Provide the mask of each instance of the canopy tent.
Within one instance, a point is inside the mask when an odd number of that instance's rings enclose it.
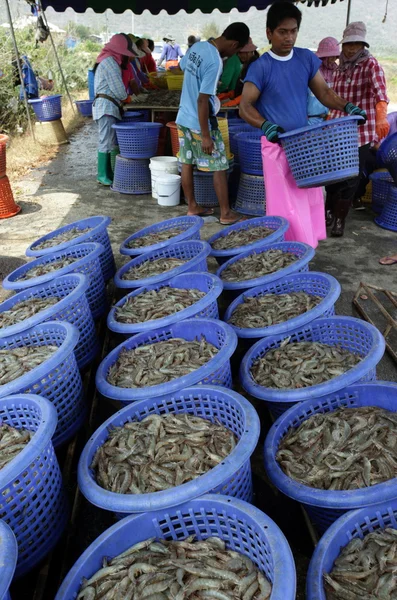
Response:
[[[69,7],[80,14],[90,8],[97,13],[101,13],[110,8],[114,13],[122,13],[127,10],[131,10],[136,15],[142,14],[143,10],[148,10],[153,14],[158,14],[161,10],[165,10],[169,14],[175,14],[182,10],[191,13],[198,10],[204,13],[211,13],[215,9],[225,13],[234,8],[241,12],[246,12],[253,6],[259,9],[265,9],[275,0],[173,0],[165,5],[164,0],[146,0],[146,3],[141,0],[42,0],[42,4],[44,9],[51,7],[57,11],[63,12]],[[323,6],[336,3],[339,0],[299,0],[309,6]]]

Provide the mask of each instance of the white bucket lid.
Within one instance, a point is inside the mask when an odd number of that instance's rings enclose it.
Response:
[[[173,157],[167,156],[163,156],[157,157],[157,156],[150,159],[150,162],[154,164],[158,163],[160,164],[169,163],[167,164],[177,163],[177,158],[172,156]]]

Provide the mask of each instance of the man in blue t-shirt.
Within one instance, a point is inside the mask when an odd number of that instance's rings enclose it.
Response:
[[[214,172],[214,186],[220,206],[220,223],[226,225],[239,221],[239,216],[230,209],[229,204],[226,172],[229,167],[224,144],[216,119],[216,97],[217,87],[223,68],[222,58],[232,56],[247,43],[250,35],[248,27],[243,23],[233,23],[227,27],[221,36],[214,40],[194,44],[180,62],[180,67],[184,72],[184,79],[178,115],[176,120],[180,145],[179,159],[182,164],[182,185],[188,205],[188,215],[205,215],[212,214],[213,210],[203,211],[197,203],[194,194],[193,165],[200,171]]]

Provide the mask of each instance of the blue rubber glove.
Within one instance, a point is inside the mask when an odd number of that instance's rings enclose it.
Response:
[[[279,126],[266,120],[262,123],[261,129],[263,133],[269,142],[274,143],[275,143],[279,140],[278,135],[280,133],[284,133],[284,129]]]
[[[352,116],[359,116],[363,118],[364,120],[364,124],[367,120],[367,114],[364,110],[350,102],[349,102],[345,105],[344,109],[346,113]]]

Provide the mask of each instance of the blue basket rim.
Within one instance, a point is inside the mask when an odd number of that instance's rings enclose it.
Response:
[[[26,256],[39,257],[56,252],[77,244],[83,243],[94,235],[98,234],[102,229],[107,228],[111,221],[111,217],[99,215],[78,220],[54,230],[31,243],[25,251]],[[40,243],[58,235],[68,230],[80,225],[84,228],[86,225],[90,227],[90,223],[99,221],[87,232],[70,240],[43,250],[35,250],[33,247]]]
[[[86,99],[84,100],[77,100],[76,99],[75,104],[93,104],[94,100]]]
[[[144,113],[140,111],[131,111],[127,110],[129,111],[124,111],[123,117],[127,117],[138,116],[143,116]]]
[[[241,290],[260,285],[264,285],[298,270],[303,266],[311,261],[315,254],[315,250],[307,244],[300,242],[279,242],[267,244],[265,239],[263,244],[253,249],[246,251],[234,256],[220,266],[215,274],[222,279],[225,290]],[[237,282],[230,282],[223,280],[221,274],[229,265],[252,254],[261,253],[274,249],[279,249],[288,252],[291,247],[293,247],[305,250],[304,254],[296,261],[284,268],[272,273],[249,280],[245,280]]]
[[[390,171],[379,171],[372,173],[369,177],[371,181],[377,180],[381,180],[386,183],[391,183],[389,184],[395,185],[392,177],[389,172]]]
[[[204,221],[202,217],[186,215],[169,219],[147,226],[132,234],[120,245],[120,253],[124,255],[133,256],[138,256],[144,253],[160,249],[168,245],[182,241],[186,238],[186,235],[192,235],[201,229],[204,224]],[[161,229],[164,224],[170,224],[170,229],[174,226],[177,227],[181,220],[186,221],[186,219],[191,219],[191,226],[180,234],[168,240],[140,248],[128,248],[127,245],[131,240],[141,237],[158,229]]]
[[[328,528],[319,541],[315,549],[310,562],[306,583],[307,594],[306,597],[309,600],[326,600],[323,583],[324,565],[324,560],[328,553],[331,543],[355,529],[359,526],[369,527],[370,530],[375,530],[379,528],[379,516],[389,510],[397,512],[397,503],[394,498],[392,501],[382,501],[377,504],[351,511],[341,516]],[[349,540],[347,538],[344,546],[339,545],[339,551],[346,546]]]
[[[209,256],[211,249],[208,243],[200,240],[188,240],[175,244],[170,244],[162,248],[155,252],[163,253],[178,247],[186,246],[188,244],[200,244],[202,248],[195,257],[191,258],[181,265],[158,275],[137,280],[126,280],[122,279],[123,274],[133,266],[138,265],[143,262],[150,259],[150,254],[156,251],[150,251],[136,256],[117,271],[114,278],[115,287],[127,289],[142,287],[168,280],[186,271],[193,262],[199,263],[204,260]]]
[[[145,129],[149,128],[156,129],[161,129],[164,125],[161,123],[147,122],[136,122],[138,123],[130,122],[123,122],[121,123],[117,123],[113,125],[112,124],[112,128],[116,130],[130,129]]]
[[[8,598],[7,593],[10,585],[12,581],[16,566],[18,557],[18,548],[15,536],[12,530],[6,522],[0,519],[0,558],[1,570],[0,593],[0,599],[5,600]]]
[[[225,228],[211,236],[207,241],[211,246],[211,252],[210,256],[219,257],[231,256],[236,254],[240,254],[245,251],[263,245],[264,242],[271,243],[286,233],[290,225],[286,218],[275,216],[262,216],[239,222],[235,224]],[[279,224],[272,234],[258,241],[246,245],[224,250],[217,250],[212,247],[213,242],[222,237],[225,237],[232,231],[259,226],[266,226],[266,223],[278,221]]]
[[[341,293],[341,286],[337,279],[327,273],[311,271],[308,272],[293,273],[277,280],[273,283],[250,288],[238,296],[228,307],[223,318],[236,332],[239,338],[259,338],[271,336],[276,336],[282,333],[286,334],[291,330],[303,325],[307,322],[322,317],[323,313],[334,305]],[[265,295],[274,291],[266,292],[275,285],[280,285],[285,281],[292,282],[303,279],[312,280],[324,279],[329,283],[330,289],[328,293],[316,307],[303,314],[276,325],[258,328],[241,328],[229,322],[232,314],[238,305],[242,303],[245,297],[260,295]],[[259,294],[260,291],[266,294]]]
[[[248,142],[254,144],[261,145],[262,141],[262,137],[264,137],[263,131],[259,130],[257,132],[255,131],[243,131],[236,134],[238,138],[238,144],[243,141],[243,143]]]
[[[23,394],[8,395],[0,398],[0,410],[5,406],[26,405],[26,403],[34,404],[41,411],[41,418],[39,426],[32,438],[22,451],[0,471],[0,489],[8,485],[10,481],[17,477],[28,468],[32,461],[32,453],[36,457],[41,455],[51,441],[57,425],[57,412],[53,404],[44,397],[29,393]]]
[[[290,424],[296,416],[303,415],[317,403],[315,398],[300,403],[290,408],[277,419],[268,432],[264,445],[264,461],[266,470],[274,485],[285,494],[303,503],[318,507],[349,510],[356,509],[358,505],[370,505],[378,503],[380,498],[389,501],[397,497],[397,483],[392,479],[371,487],[344,491],[321,490],[302,484],[287,476],[276,462],[274,449],[280,428],[283,429],[286,424]],[[373,390],[384,390],[397,395],[397,383],[377,381],[368,383],[359,383],[345,387],[339,391],[344,394],[369,388]],[[337,391],[317,399],[323,402],[338,395]],[[335,412],[330,410],[325,410],[321,412]],[[378,402],[374,401],[375,407]]]
[[[207,272],[188,272],[176,276],[169,280],[154,285],[138,288],[129,293],[116,303],[111,309],[107,318],[107,325],[110,330],[119,333],[127,335],[144,331],[149,331],[155,328],[166,327],[177,321],[188,319],[192,317],[201,310],[203,305],[206,307],[215,302],[222,292],[223,288],[222,281],[214,275]],[[132,324],[127,324],[117,321],[115,317],[116,308],[121,306],[125,303],[127,299],[133,297],[150,290],[157,290],[166,286],[175,287],[188,288],[192,286],[186,284],[186,279],[190,276],[199,277],[211,281],[211,289],[207,292],[205,297],[196,302],[191,306],[169,316],[158,319]]]
[[[385,341],[383,336],[376,327],[360,319],[346,316],[334,316],[336,317],[320,318],[289,331],[287,336],[283,334],[275,336],[270,336],[260,340],[251,347],[243,358],[240,368],[240,379],[245,390],[255,397],[268,402],[295,402],[327,396],[355,383],[361,377],[364,370],[368,368],[368,362],[377,364],[381,359],[385,350]],[[300,389],[278,389],[262,387],[255,383],[250,374],[250,367],[252,363],[252,357],[257,354],[258,350],[272,343],[281,343],[285,338],[303,330],[309,331],[324,325],[329,325],[334,321],[338,322],[353,323],[359,328],[367,330],[371,335],[373,342],[371,350],[360,362],[345,373],[320,384]]]
[[[122,348],[130,349],[135,346],[150,343],[146,338],[163,332],[165,328],[157,328],[149,331],[142,332],[131,337],[121,343],[104,358],[97,369],[96,378],[96,385],[99,392],[106,397],[124,402],[130,402],[143,399],[143,392],[148,397],[155,397],[162,393],[165,383],[145,388],[121,388],[108,383],[107,376],[109,369],[116,361]],[[167,393],[173,393],[181,389],[189,387],[211,375],[214,371],[214,362],[218,363],[221,358],[223,362],[230,359],[237,346],[237,336],[231,327],[222,321],[215,319],[192,318],[174,323],[169,327],[179,326],[182,322],[188,328],[198,329],[204,323],[209,323],[225,332],[226,338],[224,345],[211,360],[191,373],[174,379],[167,383]]]
[[[59,283],[67,282],[67,280],[75,279],[75,288],[55,304],[18,323],[0,330],[0,339],[17,334],[33,327],[37,324],[47,320],[53,315],[64,309],[72,302],[76,300],[86,292],[89,286],[89,281],[87,275],[80,273],[70,273],[72,274],[58,277],[44,284],[25,289],[15,294],[1,303],[0,304],[0,314],[4,311],[9,309],[20,301],[30,298],[37,292],[45,288],[51,287]]]
[[[104,250],[104,246],[96,242],[88,242],[70,246],[61,251],[53,252],[51,256],[45,255],[39,257],[19,267],[6,276],[3,282],[4,289],[21,290],[38,285],[46,283],[58,277],[72,272],[76,269],[93,260],[98,259]],[[18,280],[18,276],[35,266],[43,263],[52,262],[50,259],[64,258],[66,254],[77,250],[84,249],[88,253],[71,264],[41,276],[32,278],[25,280]]]
[[[173,513],[181,514],[190,509],[218,510],[238,516],[241,520],[250,522],[255,521],[261,531],[263,531],[269,546],[274,565],[274,576],[271,600],[289,600],[295,597],[296,585],[296,572],[292,552],[284,535],[274,521],[256,507],[242,500],[215,494],[208,494],[172,509]],[[114,536],[119,539],[123,530],[134,531],[134,540],[129,535],[124,548],[122,544],[121,551],[142,540],[139,534],[141,522],[148,520],[148,514],[142,513],[138,515],[131,515],[114,524],[104,532],[84,551],[67,575],[56,595],[55,600],[70,600],[75,584],[74,580],[78,577],[80,582],[85,564],[91,560],[93,553],[100,553],[101,557],[106,554],[105,548],[109,539]],[[163,519],[164,511],[160,510],[150,514],[151,519]],[[93,566],[89,572],[84,571],[84,576],[90,576],[102,566],[98,560],[98,565]]]
[[[78,483],[81,491],[89,502],[103,509],[119,512],[148,512],[155,510],[167,508],[175,505],[175,493],[179,503],[185,502],[209,492],[231,478],[250,458],[255,449],[260,433],[260,423],[258,415],[251,403],[238,393],[220,386],[203,385],[183,389],[172,394],[142,400],[129,404],[107,419],[94,433],[85,445],[80,458],[78,468]],[[121,494],[105,490],[95,480],[91,472],[90,465],[96,450],[105,442],[100,440],[110,425],[118,426],[128,421],[130,416],[170,399],[183,397],[187,399],[198,393],[206,397],[215,397],[226,396],[242,409],[246,420],[246,430],[230,454],[219,464],[203,475],[189,482],[167,490],[136,495],[132,494]],[[173,410],[165,411],[173,414]],[[183,409],[182,413],[189,412]]]
[[[359,122],[364,121],[363,117],[359,116],[344,116],[319,123],[319,124],[307,126],[289,131],[289,132],[282,133],[278,136],[280,140],[288,140],[288,138],[304,133],[318,129],[328,128],[329,126],[349,121],[355,121]]]
[[[0,339],[0,349],[14,340],[15,337],[30,337],[31,334],[56,329],[63,331],[67,335],[54,354],[40,364],[23,375],[3,385],[0,385],[0,398],[13,393],[17,392],[42,376],[43,366],[48,372],[55,368],[72,353],[78,342],[80,334],[78,328],[74,325],[65,321],[47,321],[49,322],[39,324],[29,329],[7,337]]]
[[[45,97],[41,97],[36,99],[30,99],[28,100],[29,104],[39,103],[44,101],[51,101],[52,99],[61,98],[62,98],[62,94],[56,94],[54,95],[50,95]]]

